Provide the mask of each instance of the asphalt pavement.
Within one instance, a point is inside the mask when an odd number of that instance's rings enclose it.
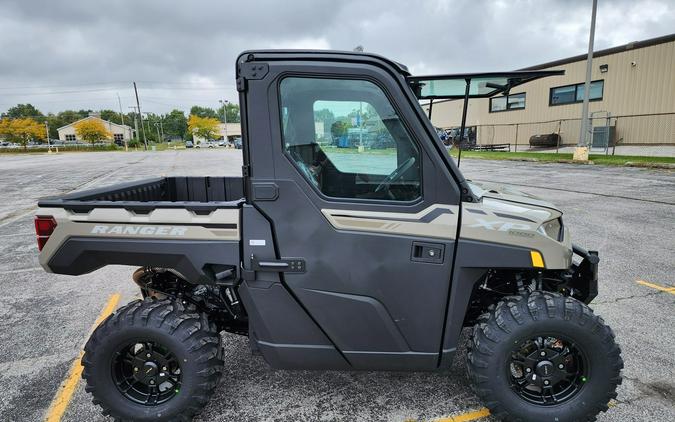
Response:
[[[51,403],[68,374],[101,311],[115,293],[121,294],[120,306],[139,296],[130,278],[133,267],[110,266],[87,275],[72,277],[45,273],[38,265],[32,218],[38,198],[86,188],[163,175],[239,175],[241,170],[241,151],[220,149],[199,151],[111,152],[0,156],[0,388],[0,421],[43,421]],[[658,290],[675,287],[675,172],[663,170],[463,159],[462,169],[468,179],[505,183],[558,204],[565,211],[564,220],[577,244],[600,251],[600,294],[591,305],[615,331],[625,360],[624,381],[609,411],[599,416],[600,421],[675,420],[675,290]],[[460,350],[451,369],[440,373],[282,371],[270,369],[260,357],[250,355],[245,337],[224,336],[226,368],[216,394],[198,420],[203,421],[342,421],[428,421],[460,416],[469,421],[483,407],[467,386],[464,350]],[[107,420],[92,403],[80,381],[66,407],[63,421],[92,421]]]

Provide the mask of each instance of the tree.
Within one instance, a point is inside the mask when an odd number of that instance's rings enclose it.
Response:
[[[104,139],[109,139],[113,136],[105,127],[105,126],[100,120],[94,119],[87,119],[75,124],[74,128],[77,135],[82,140],[91,142],[92,146],[97,141]]]
[[[228,123],[239,123],[241,118],[240,117],[240,108],[238,104],[226,103],[226,117]],[[217,116],[222,123],[223,119],[223,105],[217,109]]]
[[[196,106],[192,106],[190,110],[190,115],[194,115],[203,118],[213,118],[218,119],[218,116],[215,110],[211,108],[207,107]],[[221,115],[222,117],[222,112]]]
[[[26,104],[19,104],[8,109],[7,113],[3,113],[2,117],[17,118],[32,118],[40,122],[44,121],[44,117],[42,113],[35,107],[28,103]]]
[[[110,121],[117,124],[122,124],[122,119],[120,113],[117,111],[106,109],[98,111],[101,119],[105,120]],[[130,126],[129,124],[130,120],[128,120],[125,115],[124,124]]]
[[[347,134],[349,126],[346,122],[338,120],[331,125],[331,134],[333,137],[335,139]]]
[[[196,115],[190,115],[188,122],[188,128],[189,132],[196,136],[207,140],[212,139],[216,137],[219,131],[219,120],[215,118],[204,117],[200,117]]]
[[[183,111],[175,109],[168,114],[164,116],[163,125],[165,136],[184,137],[188,129],[188,121]]]
[[[46,138],[45,128],[38,122],[31,118],[17,118],[13,119],[9,118],[2,118],[0,121],[0,135],[4,135],[8,141],[21,144],[25,150],[27,147],[27,143],[32,140],[41,140]]]

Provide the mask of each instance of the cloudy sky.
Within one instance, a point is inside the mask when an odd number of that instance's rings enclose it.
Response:
[[[137,81],[143,111],[164,112],[174,108],[187,109],[193,104],[217,107],[219,99],[237,100],[234,84],[234,61],[240,50],[260,48],[298,48],[351,50],[358,45],[406,64],[417,74],[510,70],[583,53],[587,47],[591,0],[497,0],[493,1],[469,0],[376,0],[186,1],[104,1],[0,0],[0,112],[17,103],[31,102],[44,112],[57,112],[64,109],[119,109],[117,94],[125,111],[134,103],[131,81]],[[599,0],[596,50],[672,33],[675,26],[675,3],[671,0]]]

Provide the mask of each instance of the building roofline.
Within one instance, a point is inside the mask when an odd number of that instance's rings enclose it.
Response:
[[[609,55],[656,45],[675,41],[675,33],[667,35],[640,41],[634,41],[620,46],[612,47],[607,49],[595,51],[592,58],[596,58]],[[587,53],[556,60],[524,68],[518,70],[538,70],[586,60],[587,58]]]
[[[56,129],[57,131],[64,128],[71,126],[81,121],[91,118],[97,118],[102,121],[112,125],[125,128],[132,129],[130,126],[126,125],[118,124],[114,122],[109,121],[96,116],[88,116],[83,118],[82,118],[63,126],[59,127]]]

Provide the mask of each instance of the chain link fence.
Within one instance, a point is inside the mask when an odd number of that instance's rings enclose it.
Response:
[[[530,148],[529,140],[532,136],[554,134],[559,135],[559,144],[554,147],[572,146],[578,144],[581,122],[580,118],[573,119],[560,119],[548,121],[525,123],[485,124],[470,126],[476,135],[476,145],[484,145],[511,144],[511,151],[525,150]],[[620,145],[675,145],[675,112],[650,114],[606,116],[595,116],[591,118],[593,128],[609,126],[610,130],[609,146]],[[592,136],[589,132],[588,140],[591,141]]]

